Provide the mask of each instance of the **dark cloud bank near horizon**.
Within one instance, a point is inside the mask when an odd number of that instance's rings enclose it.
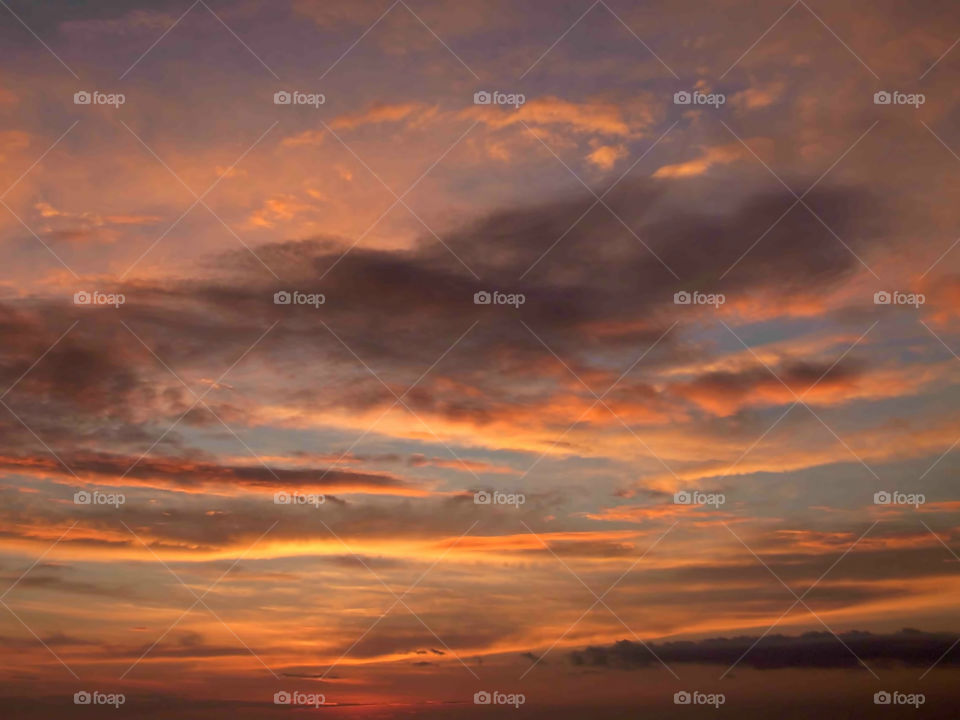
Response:
[[[605,646],[593,646],[571,652],[568,657],[574,666],[625,670],[640,669],[659,664],[653,652],[667,664],[682,663],[732,665],[740,659],[738,664],[755,669],[812,668],[860,668],[859,658],[869,665],[873,662],[886,666],[901,665],[926,668],[939,661],[938,666],[960,666],[960,651],[956,650],[960,636],[943,632],[933,633],[906,628],[895,633],[878,634],[862,631],[838,633],[840,640],[827,632],[809,632],[797,636],[769,635],[759,640],[754,635],[649,644],[649,650],[640,643],[624,640]]]

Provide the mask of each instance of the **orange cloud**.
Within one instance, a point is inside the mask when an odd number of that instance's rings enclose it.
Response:
[[[252,213],[248,219],[248,223],[253,226],[267,228],[273,227],[275,223],[290,221],[299,215],[314,214],[318,212],[317,206],[311,203],[302,201],[292,195],[287,194],[271,197],[266,200],[262,208]]]
[[[622,145],[613,146],[611,145],[603,145],[598,147],[587,156],[588,161],[600,168],[604,170],[609,170],[615,165],[618,160],[627,155],[627,149]]]
[[[559,125],[566,126],[578,133],[596,133],[619,136],[629,136],[633,133],[630,123],[624,118],[621,106],[613,103],[575,103],[550,96],[546,96],[527,101],[517,109],[494,106],[474,106],[462,112],[463,116],[482,121],[489,126],[497,129],[512,126],[522,122],[531,125]]]
[[[712,167],[719,164],[730,164],[744,157],[746,150],[738,143],[708,148],[700,154],[697,158],[681,163],[662,166],[654,173],[652,177],[665,178],[676,178],[702,175]]]
[[[786,86],[785,82],[777,82],[748,88],[733,95],[730,100],[731,104],[740,110],[752,110],[770,106],[780,98]]]
[[[840,373],[837,367],[817,383],[820,372],[807,369],[773,368],[780,380],[765,368],[757,366],[737,373],[717,373],[701,377],[691,381],[672,384],[668,391],[695,403],[704,410],[720,416],[728,416],[745,407],[756,407],[789,404],[802,394],[807,404],[833,406],[857,400],[888,398],[914,394],[934,382],[941,382],[955,376],[957,368],[949,361],[933,365],[871,370],[863,373]]]
[[[438,108],[420,103],[402,103],[396,104],[378,103],[364,110],[336,117],[330,122],[330,126],[336,130],[352,130],[364,125],[399,122],[410,119],[416,124],[421,124],[428,121],[436,115]]]
[[[417,126],[428,122],[437,115],[437,107],[419,103],[399,103],[395,104],[377,103],[363,110],[338,116],[329,122],[329,126],[336,131],[351,130],[367,125],[408,121],[410,125]],[[295,147],[309,145],[321,145],[327,130],[319,129],[306,131],[283,139],[282,144],[287,147]]]

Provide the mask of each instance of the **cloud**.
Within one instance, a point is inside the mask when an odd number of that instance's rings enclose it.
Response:
[[[365,126],[372,125],[404,123],[406,127],[417,127],[437,118],[438,112],[437,107],[415,102],[406,102],[402,103],[376,103],[362,110],[336,116],[328,124],[335,131],[352,131]],[[295,135],[284,138],[282,144],[288,147],[313,146],[322,144],[327,134],[326,129],[304,130]]]
[[[289,194],[284,194],[267,198],[260,209],[251,214],[248,220],[250,226],[265,228],[271,228],[278,223],[288,222],[299,217],[315,217],[320,214],[321,206],[315,202],[310,202]]]
[[[271,493],[284,489],[323,492],[365,492],[405,495],[424,495],[426,491],[403,479],[385,474],[364,473],[328,468],[298,468],[266,467],[260,464],[240,465],[227,465],[184,457],[154,457],[143,458],[105,453],[60,453],[60,458],[67,467],[79,476],[97,478],[107,481],[124,476],[124,481],[131,485],[139,481],[149,487],[194,490],[219,487]],[[64,473],[64,469],[59,461],[49,456],[19,456],[0,457],[0,467],[13,471],[43,475]]]
[[[178,16],[149,10],[137,9],[125,13],[121,16],[112,18],[95,18],[72,20],[65,20],[59,24],[59,30],[65,34],[82,36],[105,35],[123,36],[132,34],[141,35],[167,31],[176,21]]]
[[[621,105],[605,102],[573,102],[553,96],[543,96],[530,99],[518,108],[493,106],[476,106],[463,111],[461,115],[468,118],[482,121],[490,127],[499,129],[523,123],[536,126],[564,126],[577,133],[592,133],[625,137],[643,130],[648,125],[648,118],[637,118],[633,123],[624,117]]]
[[[662,166],[652,176],[659,178],[677,178],[697,176],[704,174],[711,168],[716,165],[730,164],[746,156],[748,152],[738,143],[712,147],[702,151],[699,156],[686,162]]]
[[[40,232],[58,236],[86,237],[92,235],[94,230],[106,229],[113,230],[119,227],[130,226],[146,226],[155,225],[161,221],[160,216],[131,213],[104,214],[93,212],[85,212],[79,213],[60,210],[45,202],[38,202],[33,206],[44,223]]]
[[[388,123],[394,123],[407,120],[413,120],[418,124],[426,122],[437,113],[437,108],[414,102],[406,103],[377,103],[359,112],[341,115],[334,118],[329,124],[336,130],[353,130],[365,125]]]
[[[882,634],[854,631],[839,634],[840,640],[827,632],[813,632],[797,636],[769,635],[761,639],[747,636],[661,643],[651,643],[649,650],[639,643],[623,639],[610,646],[593,646],[570,653],[570,661],[577,666],[616,669],[635,669],[659,664],[653,652],[666,663],[689,663],[731,666],[742,656],[741,665],[758,669],[800,668],[861,668],[858,657],[869,665],[873,662],[886,664],[897,663],[913,667],[930,667],[953,646],[958,636],[951,633],[934,633],[905,629],[896,633]],[[960,664],[960,652],[945,655],[940,664],[951,666]]]
[[[733,94],[730,100],[731,105],[742,111],[754,110],[771,106],[780,99],[787,85],[785,81],[776,81],[757,86],[751,87]]]
[[[69,298],[0,303],[0,323],[20,341],[0,351],[0,378],[11,385],[76,319],[83,321],[36,365],[11,394],[9,403],[41,437],[55,436],[80,461],[125,456],[115,447],[97,447],[96,430],[140,453],[192,406],[192,397],[154,356],[186,378],[208,378],[231,366],[271,326],[262,344],[225,379],[234,389],[213,390],[206,403],[231,426],[342,427],[364,431],[397,400],[366,368],[391,368],[387,383],[397,395],[442,357],[404,401],[426,428],[402,408],[380,420],[380,431],[430,441],[434,431],[449,441],[563,453],[555,438],[585,411],[598,427],[618,427],[618,421],[588,395],[553,353],[598,389],[615,381],[644,348],[656,342],[675,319],[674,293],[683,287],[663,265],[685,278],[710,277],[742,256],[733,272],[713,288],[732,297],[795,287],[812,294],[832,288],[859,268],[857,260],[809,215],[795,210],[745,256],[743,251],[791,205],[786,193],[759,193],[724,214],[663,215],[673,188],[658,181],[625,180],[604,200],[647,244],[640,244],[605,207],[588,210],[594,199],[586,193],[556,202],[502,209],[450,230],[442,245],[431,238],[404,252],[355,247],[345,255],[341,244],[328,237],[258,246],[257,254],[285,279],[282,285],[264,278],[263,268],[245,250],[218,258],[219,277],[141,280],[116,287],[130,299],[120,310],[73,307]],[[644,379],[627,378],[608,403],[631,422],[653,424],[682,420],[689,411],[675,402],[678,396],[711,413],[727,414],[745,406],[793,401],[778,383],[754,366],[661,383],[655,376],[689,354],[680,333],[667,334],[646,362]],[[807,200],[857,252],[870,252],[867,229],[886,222],[885,208],[867,191],[821,186]],[[525,294],[522,315],[473,304],[474,293],[486,286]],[[328,300],[322,310],[273,304],[278,289],[321,287]],[[820,385],[838,397],[865,372],[849,362],[835,369]],[[822,366],[795,358],[783,367],[789,384],[809,385]],[[182,431],[217,427],[218,421],[201,406],[182,418]],[[214,463],[197,467],[202,482],[252,472]],[[183,456],[183,436],[173,432],[156,452]],[[29,434],[9,417],[10,442],[29,441]],[[329,375],[322,391],[308,381],[315,367]],[[585,352],[585,339],[605,349],[601,356]],[[142,466],[163,476],[168,460]],[[259,357],[270,361],[244,381]],[[484,280],[478,283],[453,253]],[[252,401],[251,387],[270,402]],[[602,253],[596,252],[596,237],[606,237]]]
[[[587,156],[588,161],[599,168],[605,170],[611,170],[618,160],[627,155],[627,151],[624,145],[600,145]]]
[[[432,457],[431,459],[420,454],[409,457],[409,464],[415,467],[431,466],[440,468],[464,471],[471,471],[484,473],[507,474],[520,475],[520,471],[510,467],[493,463],[459,458],[448,459]]]

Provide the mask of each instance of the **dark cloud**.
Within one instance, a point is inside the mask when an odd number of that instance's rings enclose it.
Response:
[[[839,634],[841,640],[826,632],[813,632],[797,636],[769,635],[760,639],[748,636],[650,644],[649,650],[641,644],[626,639],[609,646],[593,646],[570,653],[570,661],[577,666],[629,669],[648,667],[659,663],[651,650],[666,663],[692,663],[730,666],[743,656],[740,664],[757,669],[806,668],[848,668],[861,667],[857,657],[869,665],[874,662],[886,665],[897,663],[919,667],[928,667],[944,656],[940,663],[946,666],[960,665],[960,652],[949,652],[958,638],[953,633],[933,633],[905,629],[896,633],[882,634],[854,631]]]
[[[679,397],[686,398],[721,412],[731,412],[742,405],[765,401],[764,392],[778,395],[791,390],[799,396],[815,385],[820,392],[836,388],[851,387],[866,375],[865,362],[850,359],[838,362],[785,361],[782,366],[769,369],[761,366],[733,372],[727,371],[708,372],[688,382],[674,384],[670,390]]]
[[[579,373],[599,370],[615,376],[674,321],[673,293],[679,289],[699,289],[743,296],[765,290],[814,292],[831,286],[860,266],[857,260],[808,213],[796,207],[722,281],[719,276],[792,204],[792,197],[783,193],[755,195],[729,213],[679,212],[664,198],[671,194],[662,184],[626,180],[606,201],[650,249],[646,248],[603,207],[595,207],[521,280],[522,274],[573,224],[593,200],[587,195],[543,205],[499,211],[451,232],[445,243],[481,276],[477,281],[443,246],[432,240],[406,252],[355,248],[344,256],[341,245],[322,239],[267,245],[256,250],[284,279],[283,284],[263,282],[262,268],[243,253],[220,258],[218,279],[128,283],[121,287],[128,303],[118,309],[76,308],[65,298],[0,303],[0,386],[10,386],[46,351],[50,351],[19,383],[6,401],[40,438],[57,437],[57,449],[72,447],[96,455],[96,445],[123,445],[141,453],[192,405],[193,397],[162,364],[186,378],[197,394],[235,362],[275,323],[274,329],[224,382],[240,382],[238,390],[216,389],[205,401],[230,424],[257,424],[257,408],[246,401],[244,373],[257,368],[260,393],[271,393],[275,402],[310,411],[371,411],[394,403],[390,389],[399,395],[473,324],[477,325],[404,400],[415,412],[483,425],[509,416],[518,404],[547,404],[560,388],[552,378],[566,372],[520,319]],[[862,189],[823,187],[812,192],[807,201],[856,252],[870,252],[866,237],[878,237],[891,208]],[[218,420],[201,405],[189,412],[158,448],[187,450],[181,433],[193,429],[220,430]],[[691,391],[742,393],[761,378],[713,374],[692,382]],[[273,304],[273,293],[282,288],[324,293],[328,301],[318,309]],[[527,301],[521,308],[475,305],[472,294],[481,289],[524,293]],[[643,365],[654,369],[687,353],[679,332],[667,337]],[[661,399],[640,371],[623,392],[654,409],[677,397]],[[38,443],[12,416],[0,421],[13,444]],[[797,364],[786,373],[800,385],[815,377],[820,367]],[[853,365],[835,368],[824,383],[838,382],[861,369]],[[55,340],[78,319],[79,325],[51,349]],[[679,275],[676,280],[651,251]]]
[[[306,672],[296,672],[290,671],[281,673],[282,677],[288,677],[308,679],[319,681],[331,681],[341,679],[342,676],[335,674],[329,674],[322,672],[316,672],[312,673]]]
[[[285,489],[309,489],[321,492],[325,490],[392,491],[414,490],[416,486],[406,480],[383,473],[367,473],[323,467],[299,469],[269,468],[262,464],[240,465],[225,465],[212,462],[173,457],[165,458],[157,456],[141,459],[137,456],[102,453],[64,453],[59,456],[69,469],[83,477],[123,478],[129,485],[146,484],[161,487],[190,489],[213,485],[220,485],[267,491]],[[16,472],[60,473],[64,470],[56,458],[32,456],[0,457],[0,467]]]

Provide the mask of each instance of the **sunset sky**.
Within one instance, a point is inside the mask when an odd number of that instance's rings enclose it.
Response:
[[[88,2],[0,0],[0,707],[11,718],[333,718],[956,717],[960,655],[960,94],[960,6],[953,0],[476,0],[141,0]],[[877,707],[875,693],[924,697],[923,706]],[[77,703],[84,692],[123,696],[123,706]]]

